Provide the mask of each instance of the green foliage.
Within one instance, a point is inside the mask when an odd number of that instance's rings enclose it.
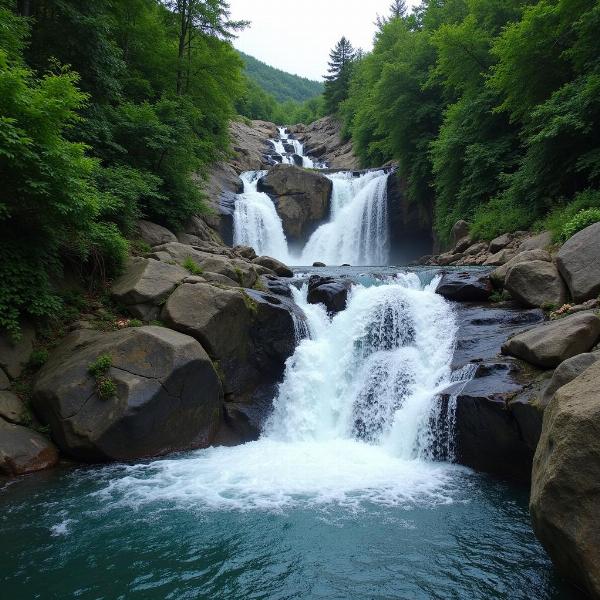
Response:
[[[290,100],[299,104],[322,94],[324,88],[322,82],[315,81],[285,72],[270,66],[244,53],[239,52],[245,66],[245,72],[252,84],[274,99],[277,103],[283,103]]]
[[[28,365],[30,368],[36,370],[42,367],[47,361],[49,357],[49,353],[47,349],[43,348],[40,348],[33,350],[29,358]]]
[[[186,257],[182,264],[183,268],[187,270],[193,275],[200,275],[204,272],[202,268],[190,257]]]
[[[600,190],[588,189],[579,193],[574,197],[573,201],[565,205],[558,206],[539,224],[541,228],[551,231],[556,242],[560,242],[564,241],[573,235],[576,231],[565,237],[565,232],[573,228],[572,223],[576,223],[580,219],[584,222],[600,210]],[[592,220],[582,227],[592,224],[596,220]],[[583,217],[578,216],[583,213]]]
[[[472,234],[483,238],[540,224],[550,212],[549,223],[558,239],[565,224],[582,208],[580,194],[600,186],[600,4],[587,0],[451,0],[447,2],[425,2],[408,16],[400,12],[380,21],[373,52],[353,64],[348,97],[337,108],[363,166],[374,166],[394,159],[406,184],[408,202],[416,204],[425,215],[432,215],[438,238],[447,242],[452,225],[460,218],[473,222]]]
[[[566,241],[576,233],[595,223],[600,222],[600,208],[593,208],[581,211],[565,224],[561,232],[561,241]]]
[[[99,397],[103,400],[107,400],[115,396],[117,391],[116,385],[113,380],[109,377],[98,377],[96,384],[96,390]]]
[[[352,73],[353,63],[357,57],[357,53],[347,38],[344,35],[337,43],[335,47],[330,51],[328,66],[328,72],[325,76],[325,84],[324,97],[325,107],[328,113],[336,113],[340,104],[348,98],[351,75]]]
[[[99,377],[106,374],[112,366],[112,357],[108,354],[104,354],[98,356],[88,367],[88,372],[95,377]]]
[[[139,327],[143,326],[143,322],[141,320],[137,319],[130,319],[128,325],[130,327]]]

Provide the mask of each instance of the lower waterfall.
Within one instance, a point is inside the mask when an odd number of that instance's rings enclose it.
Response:
[[[446,502],[446,484],[453,466],[431,460],[434,432],[430,429],[436,406],[436,391],[449,381],[456,326],[451,306],[434,292],[436,281],[423,287],[415,273],[399,275],[369,287],[358,285],[352,289],[346,310],[330,319],[322,306],[306,303],[306,287],[294,291],[295,299],[306,314],[310,336],[302,340],[289,361],[270,416],[258,441],[232,448],[211,448],[180,458],[127,467],[127,476],[113,480],[106,493],[124,495],[137,503],[165,499],[196,502],[216,508],[273,508],[300,503],[329,503],[354,504],[367,499],[372,502],[403,503],[418,498],[426,502]]]

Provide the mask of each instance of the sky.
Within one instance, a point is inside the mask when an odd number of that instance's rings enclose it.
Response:
[[[367,51],[371,49],[377,14],[387,15],[390,0],[230,0],[231,16],[234,20],[244,19],[252,22],[249,28],[241,32],[233,44],[236,48],[270,65],[291,73],[318,80],[326,73],[329,51],[344,34],[355,47]],[[417,0],[409,0],[406,5],[411,6],[418,4]]]

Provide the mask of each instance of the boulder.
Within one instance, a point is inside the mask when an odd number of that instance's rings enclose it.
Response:
[[[558,267],[568,286],[572,296],[576,302],[580,302],[597,297],[600,293],[600,223],[596,223],[579,232],[569,239],[561,248],[556,258]]]
[[[555,265],[551,262],[537,260],[537,261],[520,262],[510,268],[506,276],[504,286],[514,300],[527,307],[541,307],[547,305],[558,307],[562,306],[567,298],[567,289]]]
[[[56,447],[43,435],[33,430],[21,426],[8,423],[0,417],[0,474],[8,476],[17,476],[49,468],[57,464],[59,457]]]
[[[497,287],[503,288],[506,276],[511,267],[522,262],[539,261],[545,261],[549,262],[552,260],[550,255],[546,251],[540,250],[532,250],[524,252],[518,254],[490,273],[490,278],[493,284]]]
[[[256,389],[262,385],[273,385],[282,376],[285,361],[292,354],[295,344],[294,321],[290,309],[280,297],[247,289],[224,289],[201,283],[180,285],[163,307],[162,318],[173,329],[186,333],[198,339],[218,366],[223,382],[227,398],[234,398],[239,401],[250,401]]]
[[[540,396],[540,405],[543,409],[549,404],[554,397],[556,391],[577,377],[598,360],[600,357],[597,353],[582,353],[566,360],[559,365],[554,372],[551,379],[544,388]]]
[[[277,275],[281,277],[293,277],[293,272],[288,266],[281,262],[271,257],[265,256],[260,256],[251,261],[255,264],[266,268],[273,272]]]
[[[472,246],[473,242],[471,236],[466,236],[457,241],[455,246],[452,251],[453,254],[457,254],[465,252],[468,248]]]
[[[177,241],[176,236],[171,231],[160,225],[144,220],[139,220],[137,223],[137,233],[142,240],[152,247],[163,244]]]
[[[540,234],[530,237],[526,238],[518,247],[518,252],[521,253],[526,251],[537,250],[545,250],[552,245],[552,233],[547,231]]]
[[[486,274],[479,272],[451,272],[443,275],[436,289],[436,293],[441,295],[448,299],[458,301],[486,301],[492,292],[492,287],[489,278]]]
[[[522,359],[532,364],[545,369],[555,368],[562,362],[574,356],[588,351],[597,343],[600,336],[600,320],[596,315],[589,313],[578,313],[559,320],[544,323],[511,338],[502,346],[502,353],[511,355]]]
[[[489,247],[489,251],[494,254],[500,251],[508,246],[512,242],[512,238],[511,234],[506,233],[495,238],[490,242]]]
[[[329,217],[332,186],[331,180],[319,173],[303,169],[293,165],[285,165],[281,164],[272,168],[265,177],[259,180],[258,189],[268,194],[274,199],[277,212],[281,218],[285,234],[292,241],[306,241],[318,226]]]
[[[27,411],[22,401],[14,393],[7,391],[0,391],[0,418],[15,424],[25,424],[27,419]]]
[[[223,243],[217,232],[200,216],[192,215],[186,222],[183,227],[182,231],[178,234],[177,239],[179,242],[193,245],[201,244],[205,242],[212,243],[221,244]],[[168,240],[172,242],[177,240]]]
[[[593,598],[600,598],[600,362],[596,362],[575,379],[559,389],[545,411],[542,433],[533,462],[530,510],[534,532],[550,556],[560,574],[585,591]]]
[[[160,306],[179,283],[189,275],[188,271],[181,267],[156,260],[137,257],[129,259],[125,272],[115,282],[112,287],[112,295],[115,300],[126,307],[134,316],[147,320],[151,320],[157,317]]]
[[[504,248],[493,254],[487,258],[483,264],[486,266],[500,266],[505,264],[509,261],[515,257],[515,251],[511,248]]]
[[[334,315],[344,310],[346,307],[348,295],[352,285],[350,281],[346,280],[341,280],[330,277],[323,277],[316,275],[309,277],[307,301],[311,304],[323,304],[326,308],[329,315]]]
[[[478,242],[468,247],[464,252],[465,255],[470,256],[474,256],[479,254],[488,250],[488,244],[484,242]]]
[[[326,264],[322,262],[318,261],[315,261],[312,266],[315,267],[326,267]]]
[[[469,234],[469,224],[463,220],[458,220],[454,225],[451,230],[451,238],[453,246],[457,244],[459,240],[468,236]]]
[[[208,447],[220,424],[222,413],[222,391],[219,379],[211,361],[199,343],[189,336],[161,327],[138,327],[107,333],[80,331],[70,334],[54,352],[39,373],[33,390],[32,405],[39,418],[50,426],[53,439],[64,453],[78,460],[93,462],[115,460],[129,460],[197,447]],[[101,376],[111,379],[117,391],[110,397],[99,393],[97,380],[90,372],[90,365],[102,355],[110,355],[112,365]]]
[[[19,339],[15,341],[5,333],[0,332],[0,368],[12,379],[18,378],[28,362],[33,349],[36,336],[35,330],[32,325],[28,323],[24,323],[21,327]]]
[[[255,251],[252,247],[243,245],[238,245],[233,247],[233,252],[238,256],[244,259],[251,261],[258,257]]]

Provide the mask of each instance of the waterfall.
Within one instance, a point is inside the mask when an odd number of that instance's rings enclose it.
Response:
[[[414,502],[429,504],[447,503],[452,494],[453,466],[431,460],[430,427],[438,390],[448,384],[456,330],[455,318],[449,303],[434,293],[437,280],[424,287],[415,274],[401,274],[375,287],[353,286],[346,310],[329,319],[323,307],[306,303],[306,287],[294,292],[296,301],[306,314],[309,336],[301,340],[286,366],[285,374],[274,402],[274,408],[258,441],[231,448],[210,448],[179,457],[161,459],[145,464],[124,466],[124,474],[111,480],[104,493],[132,504],[165,500],[210,508],[282,510],[286,506],[335,504],[356,507],[363,502],[408,505]]]
[[[258,180],[265,175],[267,171],[250,171],[242,174],[243,193],[237,195],[233,220],[234,224],[234,244],[251,246],[260,255],[266,255],[274,257],[285,262],[289,261],[287,242],[281,220],[277,214],[275,207],[268,195],[257,191]]]
[[[340,173],[328,175],[333,183],[330,221],[318,228],[308,241],[301,254],[299,264],[309,265],[316,261],[321,261],[327,264],[384,265],[388,263],[389,249],[389,237],[387,213],[387,174],[383,171],[372,171],[354,178],[351,173]]]

